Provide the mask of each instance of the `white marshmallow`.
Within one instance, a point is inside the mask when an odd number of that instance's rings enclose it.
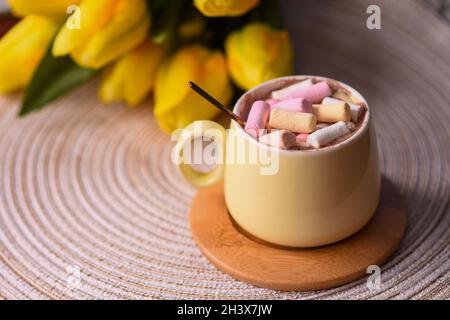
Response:
[[[282,100],[286,99],[290,97],[290,93],[303,89],[310,87],[314,85],[311,79],[307,79],[307,80],[302,81],[289,86],[282,89],[278,90],[272,92],[271,96],[273,99]]]
[[[346,103],[350,106],[351,118],[352,116],[352,121],[356,123],[358,120],[363,111],[363,107],[360,105],[350,103]],[[323,99],[322,104],[326,105],[330,105],[344,102],[345,101],[329,97],[327,97]]]
[[[296,135],[293,133],[289,131],[285,130],[277,130],[265,135],[259,137],[259,142],[275,147],[282,149],[289,149],[296,144]]]
[[[319,148],[325,145],[346,134],[351,133],[344,121],[340,121],[323,129],[321,129],[316,131],[308,135],[307,140],[308,143],[315,148]]]

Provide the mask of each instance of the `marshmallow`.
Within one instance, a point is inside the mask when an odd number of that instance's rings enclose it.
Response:
[[[313,112],[316,117],[318,121],[323,122],[331,123],[339,121],[350,121],[351,117],[350,108],[348,104],[344,102],[340,102],[342,103],[336,104],[327,105],[317,104],[313,105]]]
[[[250,111],[248,117],[245,127],[245,131],[250,134],[256,138],[259,136],[260,130],[265,129],[266,124],[270,114],[270,105],[263,101],[255,101],[252,106]]]
[[[297,149],[302,149],[309,148],[311,147],[309,143],[307,141],[308,134],[306,133],[301,133],[296,136],[296,142],[295,147],[296,145]]]
[[[305,142],[307,140],[308,134],[306,133],[301,133],[297,135],[296,138],[297,142]]]
[[[277,109],[276,108],[294,112],[305,112],[312,113],[312,106],[311,102],[302,98],[293,98],[295,99],[290,99],[282,101],[279,102],[273,105],[271,105],[271,110]]]
[[[356,125],[352,122],[346,122],[347,128],[351,131],[355,131],[356,129]]]
[[[259,142],[275,147],[283,149],[289,149],[296,144],[296,136],[292,132],[285,130],[278,130],[273,132],[272,132],[259,137]]]
[[[307,142],[315,148],[319,148],[329,143],[346,134],[351,133],[347,127],[346,122],[340,121],[323,129],[321,129],[316,131],[308,135]]]
[[[333,95],[334,98],[342,100],[348,103],[357,104],[361,103],[360,102],[359,100],[355,98],[351,95],[346,92],[346,91],[342,89],[338,89]]]
[[[291,93],[290,93],[289,97],[292,98],[303,98],[308,100],[312,102],[313,103],[320,103],[324,98],[332,95],[332,91],[327,82],[326,81],[322,81],[318,83],[317,83],[310,87],[298,90]]]
[[[348,103],[350,107],[351,117],[352,117],[352,121],[356,123],[358,120],[364,109],[361,105],[350,103]],[[335,104],[341,103],[346,101],[328,97],[322,101],[322,104],[326,105]]]
[[[271,97],[278,100],[283,100],[290,97],[288,96],[293,92],[313,86],[313,83],[311,79],[307,79],[307,80],[302,81],[289,86],[282,89],[278,90],[272,92]]]
[[[297,140],[295,147],[298,149],[307,149],[311,147],[311,145],[309,143],[305,141],[301,141]]]
[[[322,129],[330,125],[327,123],[317,123],[316,128],[316,130]]]
[[[316,124],[316,118],[313,114],[309,113],[297,112],[293,112],[280,109],[273,109],[270,115],[269,125],[271,128],[275,128],[288,130],[297,133],[309,133],[315,130]]]
[[[270,98],[272,99],[268,99],[264,101],[269,104],[271,107],[281,101],[278,101],[280,100],[274,99]]]

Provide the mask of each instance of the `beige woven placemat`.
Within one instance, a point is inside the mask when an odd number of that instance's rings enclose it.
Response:
[[[179,175],[170,161],[170,139],[159,131],[148,108],[128,109],[122,106],[103,107],[96,101],[95,84],[88,85],[44,110],[23,119],[16,118],[18,97],[0,97],[0,298],[262,298],[291,299],[324,298],[449,298],[450,266],[449,262],[450,246],[450,60],[450,31],[447,25],[413,1],[284,1],[284,9],[298,54],[298,72],[331,76],[347,82],[361,91],[368,99],[373,113],[381,151],[381,169],[398,187],[408,205],[408,231],[399,251],[382,269],[382,285],[380,291],[369,291],[364,279],[332,290],[288,293],[257,288],[235,280],[215,269],[200,253],[190,236],[187,215],[190,201],[195,192]],[[370,31],[366,28],[366,7],[372,3],[382,6],[382,30]]]

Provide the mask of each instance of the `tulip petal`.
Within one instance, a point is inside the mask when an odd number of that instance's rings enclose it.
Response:
[[[155,90],[155,98],[157,102],[155,109],[155,113],[161,113],[171,109],[174,105],[178,105],[189,92],[190,90],[187,85],[189,81],[197,81],[198,76],[197,75],[198,71],[201,67],[201,62],[207,59],[208,50],[197,46],[181,49],[163,65],[158,72]]]
[[[140,46],[122,58],[106,71],[101,84],[99,94],[102,101],[106,103],[110,102],[125,101],[132,106],[141,102],[146,97],[153,87],[157,68],[163,56],[163,49],[149,39]]]
[[[98,69],[118,58],[137,46],[146,38],[150,24],[150,18],[146,10],[146,5],[144,1],[140,0],[119,0],[113,14],[112,18],[104,28],[96,33],[92,37],[84,47],[79,50],[75,50],[72,56],[80,65]]]
[[[81,0],[7,0],[14,14],[21,17],[29,15],[38,15],[61,20],[67,17],[67,10],[70,5],[77,5]]]
[[[244,14],[259,4],[259,0],[194,0],[195,6],[206,16],[212,17],[225,16],[236,16]]]
[[[79,6],[80,14],[80,28],[70,28],[66,23],[61,29],[55,39],[52,52],[54,56],[62,56],[68,54],[86,43],[96,34],[112,19],[116,5],[118,0],[83,0]]]
[[[293,52],[291,43],[287,32],[274,30],[267,25],[260,23],[253,23],[246,26],[241,30],[234,32],[228,36],[225,46],[229,70],[232,77],[238,86],[244,89],[249,89],[261,83],[269,80],[273,78],[283,76],[292,73],[293,63]]]
[[[24,88],[30,80],[39,62],[43,56],[58,28],[58,24],[51,20],[42,17],[30,15],[24,18],[9,31],[0,41],[0,92],[9,92]]]
[[[129,105],[135,105],[141,102],[148,94],[154,86],[157,69],[163,57],[164,50],[158,45],[149,40],[147,41],[132,53],[129,58],[125,62],[127,71],[124,92],[125,99]]]
[[[155,116],[160,126],[165,132],[169,133],[178,128],[182,128],[194,120],[203,119],[209,119],[217,115],[219,111],[191,90],[188,86],[188,81],[191,80],[195,82],[223,103],[228,104],[232,94],[232,89],[228,79],[225,60],[223,56],[220,52],[212,52],[207,49],[200,46],[191,46],[183,48],[179,51],[165,63],[158,73],[155,90]]]
[[[100,99],[103,103],[107,103],[118,102],[123,100],[123,80],[125,77],[126,72],[124,64],[120,61],[106,68],[103,72],[101,83],[98,94]]]
[[[279,42],[277,48],[277,50],[271,63],[266,65],[263,72],[263,78],[268,80],[285,75],[291,74],[293,70],[293,65],[294,61],[293,50],[289,35],[287,31],[282,31],[279,35]],[[279,59],[276,57],[283,57],[283,59]]]

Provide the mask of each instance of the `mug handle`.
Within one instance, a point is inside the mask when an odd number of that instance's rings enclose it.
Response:
[[[179,160],[177,163],[179,170],[187,181],[194,186],[199,187],[208,187],[217,183],[223,180],[224,172],[224,161],[215,165],[215,166],[210,172],[204,173],[194,170],[191,165],[183,162],[183,151],[185,147],[191,148],[190,147],[193,140],[199,138],[206,137],[215,141],[215,143],[222,147],[222,151],[223,161],[225,158],[225,139],[226,131],[224,127],[214,121],[206,120],[196,121],[184,128],[177,138],[177,142],[175,148],[175,155]],[[216,153],[217,151],[217,145],[216,147]]]

